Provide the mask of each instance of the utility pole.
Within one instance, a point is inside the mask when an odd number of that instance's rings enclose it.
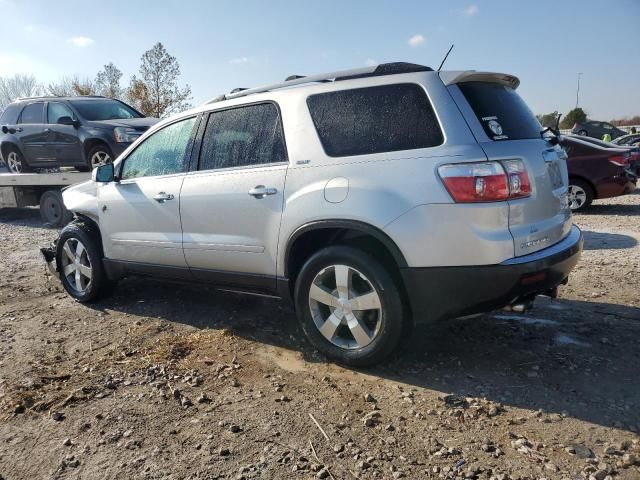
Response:
[[[576,107],[574,108],[578,108],[579,104],[579,100],[580,82],[580,78],[583,73],[582,72],[578,72],[577,77],[577,82],[576,101]]]

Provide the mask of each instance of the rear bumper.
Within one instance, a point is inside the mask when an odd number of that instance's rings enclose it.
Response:
[[[529,255],[516,257],[496,265],[451,267],[405,268],[400,269],[416,321],[433,320],[463,316],[491,311],[513,303],[521,299],[526,299],[553,289],[563,282],[577,263],[583,248],[582,232],[574,225],[569,234],[564,239],[552,246]]]

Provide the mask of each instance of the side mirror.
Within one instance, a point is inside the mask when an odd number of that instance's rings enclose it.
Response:
[[[9,132],[9,128],[5,125],[1,128],[2,133],[7,134]]]
[[[80,123],[76,120],[75,120],[68,116],[63,116],[58,119],[57,124],[71,126],[77,127]]]
[[[92,180],[95,182],[106,183],[114,181],[114,167],[112,163],[107,163],[97,167],[97,168],[93,169],[92,174]]]

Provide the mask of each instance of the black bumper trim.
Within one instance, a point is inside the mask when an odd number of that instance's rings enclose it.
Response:
[[[574,225],[569,234],[557,244],[529,255],[514,258],[497,265],[412,268],[400,269],[416,321],[430,321],[481,313],[501,308],[516,301],[549,291],[563,282],[577,263],[583,248],[583,238],[580,230]]]

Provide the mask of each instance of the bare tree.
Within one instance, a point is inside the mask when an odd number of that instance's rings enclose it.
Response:
[[[95,95],[95,87],[93,82],[88,78],[81,79],[77,74],[73,76],[67,76],[61,77],[57,83],[50,83],[46,90],[48,95],[57,96],[70,96]]]
[[[94,83],[97,94],[113,98],[121,98],[123,93],[120,84],[120,80],[124,74],[111,62],[103,67],[103,69],[97,75]]]
[[[180,74],[180,68],[176,58],[170,55],[161,43],[157,43],[153,48],[145,52],[141,59],[140,78],[133,77],[126,97],[146,115],[156,117],[163,117],[191,107],[191,89],[189,85],[180,88],[177,81]]]
[[[41,94],[43,89],[38,83],[35,77],[31,75],[16,74],[12,77],[0,77],[0,112],[10,103],[21,97],[35,96]]]

